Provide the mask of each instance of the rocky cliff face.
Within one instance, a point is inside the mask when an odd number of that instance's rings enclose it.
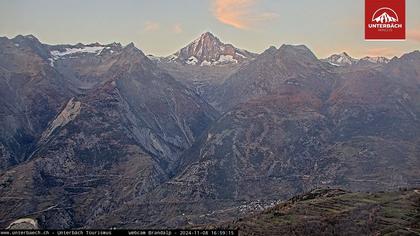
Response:
[[[35,215],[40,217],[40,224],[49,228],[73,228],[95,219],[97,215],[105,214],[128,199],[142,195],[169,178],[180,153],[191,145],[195,140],[218,115],[216,111],[191,91],[160,70],[139,50],[132,45],[128,45],[104,60],[93,73],[100,72],[101,80],[91,87],[62,102],[60,110],[50,112],[48,121],[44,126],[44,130],[34,137],[34,146],[25,158],[25,163],[8,168],[0,176],[2,199],[2,224],[6,224],[8,219],[22,215]],[[72,58],[72,63],[66,62],[66,57],[55,61],[70,67],[67,72],[79,70],[80,64],[76,62],[77,58]],[[46,63],[48,59],[41,64],[54,71],[60,72],[59,66]],[[64,88],[81,89],[73,84]],[[91,55],[79,55],[81,61]],[[53,87],[48,88],[58,93]],[[64,81],[72,79],[67,77]]]
[[[222,66],[206,67],[173,62],[152,61],[133,45],[108,44],[44,45],[32,36],[19,36],[13,39],[0,38],[0,113],[0,227],[6,227],[15,220],[23,217],[36,220],[42,228],[110,228],[167,227],[176,228],[200,224],[217,223],[263,209],[281,200],[317,187],[333,187],[359,191],[386,190],[419,185],[420,126],[418,121],[420,113],[419,71],[420,59],[418,51],[393,59],[385,66],[354,66],[338,67],[320,60],[305,46],[282,45],[279,49],[272,47],[254,59]],[[212,35],[205,35],[195,43],[200,50],[183,50],[208,60],[215,49],[209,41]],[[192,79],[183,77],[197,73],[201,75]]]
[[[248,63],[253,60],[258,55],[245,50],[239,49],[232,45],[223,43],[211,33],[207,32],[174,54],[166,58],[161,58],[155,61],[159,67],[166,71],[177,80],[194,91],[210,104],[214,105],[218,102],[215,96],[216,92],[220,89],[220,85],[231,75],[237,71],[241,66]],[[213,107],[221,111],[217,106]]]
[[[328,84],[331,83],[334,77],[329,70],[329,65],[318,60],[312,52],[305,46],[301,45],[297,46],[289,45],[284,45],[277,49],[274,46],[268,49],[260,55],[253,61],[243,66],[235,73],[225,80],[225,82],[216,89],[214,93],[214,106],[221,110],[226,111],[241,103],[268,95],[282,93],[284,89],[293,88],[297,88],[308,91],[308,93],[316,93],[318,97],[327,96],[328,90]]]
[[[360,191],[387,190],[418,185],[419,145],[420,129],[417,122],[418,110],[416,79],[409,75],[406,84],[401,81],[402,76],[392,76],[381,71],[360,70],[340,72],[319,61],[305,48],[288,47],[281,50],[288,57],[276,57],[277,49],[271,49],[273,59],[263,56],[264,64],[284,68],[271,76],[266,73],[261,75],[258,82],[268,81],[273,85],[265,87],[262,93],[257,93],[250,97],[241,98],[244,102],[225,100],[236,105],[223,114],[190,149],[183,153],[176,170],[176,175],[152,191],[121,207],[100,222],[114,221],[120,227],[156,227],[161,224],[169,227],[216,222],[220,218],[227,219],[243,214],[258,201],[263,206],[279,199],[284,199],[317,187],[337,187]],[[229,87],[233,93],[240,93],[242,88],[248,88],[248,77],[237,77],[236,86]],[[406,66],[413,69],[411,53],[394,62],[400,68]],[[297,78],[293,83],[288,83],[290,75]],[[147,223],[138,219],[147,217]],[[254,63],[260,63],[258,57]],[[296,62],[301,57],[300,64]]]
[[[245,50],[235,48],[233,45],[223,43],[216,37],[210,32],[204,33],[198,38],[174,54],[165,59],[172,61],[179,62],[184,64],[206,66],[212,66],[232,64],[236,64],[253,59],[256,55]]]
[[[0,95],[2,99],[0,99],[0,170],[4,170],[11,166],[19,164],[26,160],[31,151],[32,151],[37,139],[47,126],[49,121],[59,112],[63,103],[72,96],[72,92],[61,74],[49,66],[47,59],[49,53],[45,48],[37,39],[32,36],[18,36],[12,39],[0,38]]]

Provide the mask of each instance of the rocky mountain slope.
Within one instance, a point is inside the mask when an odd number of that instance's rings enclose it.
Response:
[[[210,32],[205,32],[198,38],[177,52],[170,56],[166,58],[166,60],[178,62],[185,64],[193,65],[208,66],[213,66],[231,64],[237,64],[254,58],[256,54],[240,49],[236,48],[231,44],[226,44],[222,42]]]
[[[233,74],[240,68],[242,64],[233,64],[222,66],[197,66],[185,65],[177,63],[167,62],[158,62],[157,65],[163,70],[167,72],[178,81],[195,92],[196,93],[207,102],[212,105],[216,105],[217,101],[215,95],[220,86],[222,85],[229,76]],[[220,112],[222,111],[218,109]]]
[[[418,59],[413,52],[394,62],[397,68],[392,75],[381,72],[351,71],[347,73],[337,72],[310,55],[310,51],[301,47],[294,48],[285,46],[273,60],[251,62],[266,66],[273,62],[273,68],[279,66],[283,70],[274,70],[275,79],[261,67],[261,84],[272,82],[278,89],[270,89],[273,85],[264,87],[263,92],[239,101],[230,101],[229,96],[220,96],[233,105],[227,111],[194,146],[183,154],[174,177],[152,191],[129,202],[108,216],[99,219],[94,224],[105,225],[111,222],[119,227],[156,227],[161,224],[169,227],[214,222],[243,214],[258,201],[265,204],[292,196],[317,186],[330,186],[358,190],[390,190],[403,186],[418,186],[417,158],[419,154],[418,145],[418,101],[416,89]],[[237,85],[229,87],[229,83],[221,83],[233,93],[241,92],[248,80],[238,80]],[[291,84],[290,75],[299,78]],[[400,84],[400,78],[405,78],[406,82]],[[245,65],[240,70],[247,70]],[[241,212],[243,205],[246,210]]]
[[[363,65],[367,66],[368,65],[372,66],[375,65],[381,65],[386,64],[390,61],[388,58],[384,57],[371,57],[367,56],[360,59],[357,59],[352,57],[345,52],[343,52],[339,54],[334,54],[322,60],[323,61],[327,62],[335,66],[346,66]]]
[[[215,104],[215,93],[219,88],[218,86],[223,83],[226,79],[243,65],[253,60],[258,55],[247,51],[235,47],[235,46],[221,42],[218,38],[209,32],[205,32],[198,38],[171,56],[161,59],[155,60],[159,67],[166,71],[177,80],[193,90],[210,104]]]
[[[331,65],[318,60],[314,54],[304,45],[283,45],[278,49],[272,46],[248,64],[244,65],[234,73],[226,79],[224,83],[218,87],[213,96],[216,101],[212,104],[220,110],[227,111],[239,104],[250,100],[260,98],[267,95],[280,94],[289,88],[298,88],[303,91],[304,90],[319,97],[327,96],[329,84],[332,83]]]
[[[357,63],[358,60],[350,56],[345,52],[343,52],[339,54],[334,54],[323,60],[330,63],[334,65],[341,66],[351,65]]]
[[[246,213],[238,211],[242,205],[251,205],[257,201],[268,203],[281,199],[285,199],[317,187],[333,187],[361,191],[380,191],[406,187],[418,186],[420,174],[418,170],[420,150],[418,146],[420,141],[418,83],[416,75],[420,60],[416,52],[410,53],[391,63],[396,66],[392,70],[395,74],[366,69],[338,73],[328,65],[318,60],[306,47],[285,45],[279,49],[271,49],[251,63],[252,69],[242,68],[237,72],[243,74],[226,81],[230,93],[241,94],[242,88],[252,88],[244,91],[255,91],[255,83],[266,85],[263,90],[248,97],[226,96],[224,101],[234,104],[212,125],[196,143],[182,155],[174,177],[152,191],[122,207],[109,216],[103,218],[100,222],[115,222],[118,227],[132,227],[138,223],[143,227],[154,227],[161,225],[168,227],[215,222],[221,218],[231,218]],[[402,67],[407,74],[402,76]],[[145,223],[141,218],[150,219]],[[259,69],[255,74],[250,72]]]
[[[19,164],[25,161],[33,150],[38,138],[46,128],[50,122],[60,110],[62,105],[73,95],[72,87],[67,84],[65,78],[57,71],[49,65],[48,60],[49,52],[34,36],[18,36],[13,39],[0,38],[0,148],[0,170],[4,170],[11,166]]]
[[[279,48],[272,47],[257,56],[224,44],[208,32],[179,52],[175,60],[152,60],[133,45],[108,44],[44,45],[33,36],[19,36],[12,39],[0,38],[0,198],[0,227],[5,228],[18,218],[34,219],[41,228],[135,228],[168,227],[175,228],[221,222],[262,210],[280,201],[318,187],[342,188],[354,191],[393,190],[403,187],[417,187],[420,183],[420,122],[420,53],[416,51],[391,60],[385,66],[335,65],[319,59],[305,45],[284,45]],[[216,63],[223,55],[230,55],[233,60],[223,65]],[[198,63],[186,63],[193,55]],[[213,62],[211,66],[200,66],[204,61]]]
[[[51,86],[47,87],[55,94],[50,99],[55,102],[62,102],[57,110],[45,111],[49,116],[40,132],[34,135],[33,147],[28,152],[22,163],[14,163],[0,173],[1,211],[2,225],[12,218],[24,215],[41,215],[40,224],[49,228],[73,228],[85,224],[98,215],[104,214],[127,199],[141,195],[169,178],[181,152],[191,146],[195,140],[218,115],[216,111],[194,93],[163,72],[138,49],[131,44],[99,59],[91,58],[93,52],[84,52],[76,57],[67,58],[67,54],[54,59],[54,65],[50,64],[47,56],[40,64],[57,74],[65,81],[60,89]],[[102,79],[84,88],[83,93],[74,93],[65,101],[65,93],[60,94],[61,88],[79,92],[81,83],[74,80],[86,78],[91,80],[97,76]],[[76,46],[71,50],[77,50],[101,46]],[[81,71],[86,74],[75,77],[64,77]],[[28,61],[28,67],[35,66],[33,61]],[[33,75],[27,79],[30,81],[37,78]],[[2,161],[8,155],[2,153]],[[65,72],[61,71],[61,67],[66,67]],[[6,58],[14,58],[12,53]],[[1,78],[5,83],[8,78]],[[71,80],[75,83],[64,83]],[[50,50],[50,56],[55,56]],[[82,63],[87,66],[81,68]]]

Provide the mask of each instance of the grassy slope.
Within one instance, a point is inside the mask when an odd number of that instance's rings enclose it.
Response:
[[[351,193],[340,190],[315,190],[307,194],[296,197],[290,200],[264,212],[223,225],[222,228],[235,228],[240,230],[240,235],[420,235],[420,190],[412,190],[386,193]]]

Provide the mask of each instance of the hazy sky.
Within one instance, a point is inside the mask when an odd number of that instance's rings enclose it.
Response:
[[[284,43],[295,44],[304,44],[311,48],[317,56],[324,57],[332,53],[345,51],[356,57],[371,55],[398,56],[402,53],[420,49],[420,0],[406,0],[407,10],[408,40],[400,42],[364,42],[364,0],[0,0],[0,36],[14,37],[19,34],[33,34],[43,42],[51,44],[80,42],[85,43],[98,42],[103,43],[120,42],[125,45],[131,42],[146,53],[161,56],[169,55],[184,46],[205,31],[211,31],[223,41],[254,52],[261,52],[272,45],[277,47]]]

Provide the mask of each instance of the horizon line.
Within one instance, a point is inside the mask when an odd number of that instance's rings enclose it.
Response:
[[[377,57],[382,57],[390,60],[396,57],[399,58],[406,54],[414,52],[419,51],[420,49],[416,49],[412,51],[408,51],[402,52],[400,56],[394,54],[393,56],[383,56],[376,55],[374,56],[367,54],[361,57],[354,57],[350,55],[346,50],[339,50],[331,54],[327,57],[323,58],[319,57],[315,54],[313,49],[309,48],[306,44],[298,44],[300,43],[293,44],[283,43],[278,46],[270,45],[260,52],[254,52],[247,49],[241,48],[237,49],[245,50],[252,53],[259,55],[263,53],[267,50],[272,47],[279,49],[283,45],[287,45],[296,46],[303,45],[307,47],[318,59],[326,59],[331,56],[335,55],[339,55],[345,53],[351,58],[359,60],[368,57],[374,58]],[[131,44],[137,45],[134,41],[132,41],[126,44],[120,43],[122,42],[113,41],[110,43],[103,43],[98,41],[94,42],[86,42],[84,43],[80,41],[74,44],[70,43],[63,42],[50,44],[51,43],[46,43],[42,41],[36,36],[32,33],[27,34],[18,34],[12,37],[4,36],[0,36],[11,40],[19,36],[26,37],[33,37],[41,43],[45,45],[52,46],[61,46],[66,45],[75,46],[79,44],[86,46],[94,44],[98,44],[104,46],[114,44],[120,44],[123,48]],[[163,58],[171,56],[178,52],[183,48],[188,45],[192,43],[203,35],[209,33],[213,36],[218,39],[224,44],[229,44],[237,48],[234,44],[230,43],[226,43],[219,39],[220,38],[210,31],[205,31],[188,42],[185,46],[168,55],[162,56],[158,56],[152,53],[145,53],[145,51],[140,48],[136,46],[135,47],[143,52],[147,56],[154,56],[159,58]]]

